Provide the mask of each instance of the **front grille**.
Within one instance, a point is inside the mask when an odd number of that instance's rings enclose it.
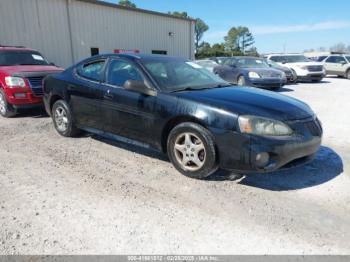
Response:
[[[43,96],[43,92],[42,81],[44,77],[44,76],[35,76],[31,77],[27,77],[28,80],[31,88],[35,96]]]
[[[322,128],[321,124],[317,118],[316,120],[310,121],[304,123],[305,127],[311,134],[311,135],[316,136],[321,136],[322,134]]]
[[[274,72],[263,72],[259,73],[263,78],[281,78],[281,74]]]
[[[313,72],[319,72],[323,70],[323,66],[322,65],[318,65],[316,66],[309,66],[307,67],[308,71]]]

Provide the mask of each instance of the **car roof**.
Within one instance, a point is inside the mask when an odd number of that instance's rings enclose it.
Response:
[[[95,58],[101,58],[116,57],[123,58],[121,57],[127,58],[132,60],[153,61],[157,60],[162,61],[178,60],[179,61],[188,61],[188,59],[180,57],[171,56],[165,55],[149,54],[135,53],[128,53],[120,54],[110,53],[106,53],[108,54],[104,54],[93,56]]]
[[[19,46],[1,46],[0,44],[0,51],[37,51],[35,50],[30,48]]]

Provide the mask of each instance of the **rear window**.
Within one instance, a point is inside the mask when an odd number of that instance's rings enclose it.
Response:
[[[40,53],[33,51],[4,51],[0,52],[0,66],[6,66],[25,65],[48,65],[48,63],[45,59]]]

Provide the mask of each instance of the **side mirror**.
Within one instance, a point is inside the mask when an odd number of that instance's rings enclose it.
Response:
[[[56,66],[55,63],[52,62],[48,63],[52,66]]]
[[[142,82],[140,81],[131,80],[127,80],[124,84],[124,88],[127,90],[143,94],[149,96],[156,96],[157,94],[157,92],[156,91],[149,88]]]
[[[341,61],[340,64],[343,65],[348,64],[344,61]]]
[[[282,61],[282,64],[286,64],[286,61]]]

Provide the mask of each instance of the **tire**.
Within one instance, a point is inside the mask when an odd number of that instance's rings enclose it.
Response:
[[[15,116],[17,112],[15,108],[10,104],[7,101],[6,96],[3,90],[4,89],[0,89],[0,115],[4,117],[9,118]]]
[[[201,179],[207,177],[213,173],[218,169],[217,158],[213,136],[207,129],[195,123],[189,122],[180,124],[173,128],[168,137],[167,146],[167,151],[170,160],[176,169],[182,174],[190,178]]]
[[[237,80],[237,85],[242,86],[246,85],[246,82],[244,76],[239,76]]]
[[[346,78],[350,80],[350,69],[348,69],[346,73]]]
[[[59,100],[54,103],[54,104],[52,108],[52,117],[56,131],[61,135],[65,137],[73,137],[77,136],[80,132],[80,130],[75,126],[74,122],[69,105],[63,100]]]

